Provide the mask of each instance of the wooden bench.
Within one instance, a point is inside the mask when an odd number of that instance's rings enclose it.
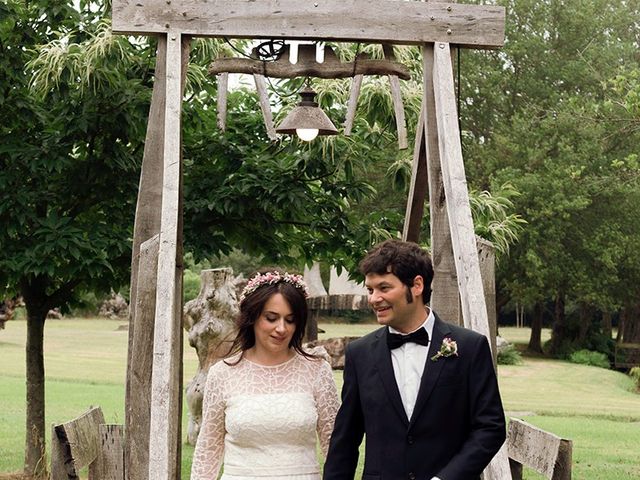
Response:
[[[636,343],[615,343],[614,360],[614,364],[615,368],[631,368],[636,366],[640,366],[640,344]]]
[[[511,472],[513,480],[523,480],[523,466],[527,466],[551,480],[571,480],[572,440],[563,439],[551,433],[542,430],[517,418],[510,418],[507,436],[507,448]]]
[[[104,414],[99,407],[93,407],[72,421],[57,425],[53,425],[51,443],[51,480],[79,480],[79,470],[88,466],[88,480],[124,480],[124,469],[123,430],[121,425],[104,425]]]

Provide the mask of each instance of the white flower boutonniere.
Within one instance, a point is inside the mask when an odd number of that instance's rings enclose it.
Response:
[[[437,361],[440,357],[444,358],[452,356],[458,356],[457,349],[457,343],[449,337],[445,337],[442,342],[441,346],[438,352],[433,356],[431,358],[432,361]]]

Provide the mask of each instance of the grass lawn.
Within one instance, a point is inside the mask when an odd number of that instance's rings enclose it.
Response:
[[[632,381],[626,376],[618,372],[541,358],[525,358],[523,365],[498,367],[502,397],[508,416],[518,417],[574,442],[573,461],[573,478],[589,480],[619,480],[640,478],[640,462],[638,454],[640,442],[640,395],[632,392]],[[124,387],[127,341],[127,331],[117,329],[124,321],[81,319],[49,320],[45,329],[45,341],[47,425],[70,420],[92,405],[101,405],[108,423],[124,423]],[[10,321],[0,335],[0,356],[2,363],[0,374],[0,472],[18,471],[22,468],[25,431],[25,410],[24,349],[26,334],[26,321]],[[362,335],[378,327],[374,324],[347,324],[323,323],[319,326],[325,331],[319,338]],[[501,327],[500,334],[513,342],[527,345],[529,330]],[[185,383],[195,374],[197,363],[196,352],[185,343]],[[193,448],[183,444],[182,478],[188,479]],[[543,478],[530,472],[525,472],[525,478],[531,480]],[[338,384],[342,385],[342,371],[334,373]],[[186,413],[182,422],[186,432]],[[550,332],[544,331],[543,342]]]

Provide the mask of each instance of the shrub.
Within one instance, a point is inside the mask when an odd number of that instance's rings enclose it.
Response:
[[[636,389],[638,391],[640,391],[640,367],[633,367],[629,372],[629,376],[634,380]]]
[[[200,289],[200,274],[189,269],[185,269],[183,277],[183,287],[184,303],[185,303],[197,297],[199,293]]]
[[[610,368],[610,364],[607,355],[601,352],[592,351],[584,349],[573,352],[569,357],[569,360],[573,363],[595,366],[603,368]]]
[[[522,363],[522,358],[520,352],[517,351],[513,344],[506,347],[498,350],[497,359],[497,363],[500,365],[517,365]]]

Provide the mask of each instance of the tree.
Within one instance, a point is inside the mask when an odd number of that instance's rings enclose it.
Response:
[[[628,206],[636,198],[637,184],[630,172],[619,167],[621,161],[628,167],[637,137],[622,134],[613,115],[605,115],[610,95],[603,86],[618,74],[621,65],[637,65],[638,4],[626,2],[579,2],[564,4],[526,0],[507,1],[507,36],[504,49],[496,52],[473,52],[462,56],[461,111],[464,144],[471,183],[487,189],[509,181],[522,194],[514,200],[516,211],[529,223],[507,261],[500,265],[498,280],[502,290],[524,303],[536,306],[536,319],[541,319],[542,305],[555,298],[556,315],[552,347],[559,352],[562,345],[576,341],[588,331],[585,321],[565,316],[566,308],[579,312],[578,304],[606,312],[620,308],[628,291],[620,284],[636,284],[635,269],[626,267],[629,241],[637,240],[635,210]]]
[[[42,2],[11,1],[0,4],[0,85],[3,113],[0,123],[0,235],[0,284],[4,293],[19,293],[24,297],[27,313],[26,379],[27,399],[25,473],[39,477],[45,474],[45,409],[43,339],[46,316],[50,308],[67,306],[80,292],[88,290],[104,291],[127,282],[130,257],[130,239],[138,171],[149,99],[150,71],[150,53],[138,55],[125,39],[110,38],[107,26],[96,21],[104,12],[96,4],[80,3],[81,10],[76,10],[71,2],[57,0]],[[124,62],[127,69],[113,68]]]

